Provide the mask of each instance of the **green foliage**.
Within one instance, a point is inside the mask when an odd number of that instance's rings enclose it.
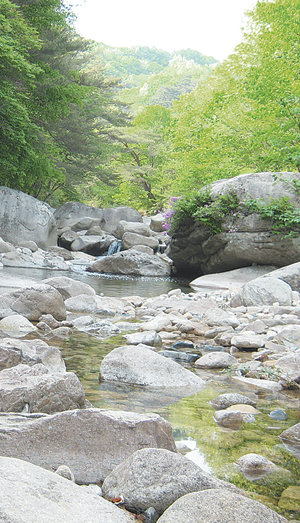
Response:
[[[209,191],[205,190],[191,196],[183,198],[175,203],[175,212],[173,216],[171,227],[171,233],[173,233],[180,228],[195,222],[202,223],[207,227],[211,234],[219,234],[222,230],[222,224],[225,217],[230,215],[239,208],[239,202],[236,193],[227,193],[219,196],[213,200]]]
[[[281,198],[276,198],[267,203],[262,200],[256,199],[250,199],[245,202],[246,207],[253,212],[257,212],[263,219],[270,219],[272,222],[272,231],[276,234],[281,234],[284,238],[289,237],[298,236],[300,232],[300,209],[293,204],[288,197],[283,197]]]

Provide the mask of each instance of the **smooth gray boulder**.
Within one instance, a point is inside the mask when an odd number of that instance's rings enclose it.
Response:
[[[237,465],[239,469],[246,478],[250,480],[257,480],[262,478],[266,475],[274,472],[278,470],[278,467],[274,463],[263,456],[255,453],[250,453],[243,456],[237,460]]]
[[[134,250],[138,252],[147,254],[152,255],[154,254],[154,252],[152,248],[145,245],[136,245],[132,247],[130,247],[130,250]]]
[[[57,232],[55,219],[53,215],[53,209],[47,204],[25,193],[6,187],[0,186],[0,199],[1,203],[0,210],[0,235],[3,240],[10,242],[16,245],[26,240],[32,240],[40,247],[44,249],[57,243]]]
[[[70,227],[84,218],[90,218],[102,221],[103,217],[103,210],[99,208],[92,207],[80,202],[67,202],[62,205],[55,210],[54,214],[57,224],[58,228]]]
[[[13,251],[9,252],[0,255],[0,259],[2,263],[5,267],[13,267],[41,269],[51,269],[56,270],[69,271],[70,267],[65,262],[62,258],[54,255],[49,252],[39,249],[33,253],[30,249],[22,248],[17,248]]]
[[[123,250],[129,249],[136,246],[141,245],[147,246],[154,250],[158,250],[159,243],[157,239],[149,236],[143,236],[143,235],[131,232],[125,232],[122,238],[122,246]]]
[[[286,519],[261,503],[229,490],[219,489],[210,489],[192,493],[183,496],[173,503],[163,514],[158,520],[158,523],[173,523],[177,522],[188,523],[273,523],[287,523]]]
[[[20,289],[6,295],[5,298],[8,300],[11,310],[19,314],[24,316],[31,321],[38,321],[42,314],[51,314],[57,320],[61,321],[66,319],[66,308],[61,294],[52,286],[44,284],[32,284],[32,286],[24,289]]]
[[[244,395],[236,393],[224,393],[211,400],[210,403],[216,410],[222,410],[233,405],[239,404],[247,404],[255,407],[257,402],[253,400]]]
[[[0,236],[0,253],[5,253],[15,251],[15,248],[11,243],[7,242],[5,242]]]
[[[260,277],[245,284],[240,293],[242,305],[247,306],[251,306],[272,305],[277,302],[281,305],[286,305],[290,306],[292,303],[292,289],[288,284],[281,280],[273,277],[273,272],[270,276]]]
[[[300,451],[300,422],[291,427],[280,434],[280,438],[284,441],[286,441],[298,446]]]
[[[124,310],[125,306],[125,302],[120,299],[112,297],[104,297],[96,295],[92,296],[93,295],[79,294],[81,295],[74,296],[65,300],[65,305],[68,311],[82,313],[91,313],[100,314],[106,316],[113,316],[116,314],[122,314]]]
[[[240,322],[236,315],[232,311],[224,310],[220,308],[210,308],[204,313],[203,317],[203,321],[209,326],[230,326],[234,327],[234,328],[238,326]]]
[[[124,206],[126,207],[107,208],[103,210],[103,220],[101,224],[102,228],[106,231],[114,235],[114,233],[118,226],[120,221],[133,222],[143,222],[142,216],[139,212],[132,208]]]
[[[57,347],[49,346],[45,341],[37,339],[31,340],[21,340],[13,338],[4,338],[0,340],[0,370],[18,365],[18,363],[23,363],[27,365],[34,365],[37,363],[41,363],[52,373],[65,373],[66,369],[65,364],[60,351]]]
[[[300,292],[300,262],[299,262],[283,267],[274,271],[272,271],[272,277],[283,281],[289,285],[293,289],[291,290]],[[268,278],[268,275],[263,276]]]
[[[68,465],[75,477],[75,481],[79,483],[94,483],[103,480],[114,468],[125,460],[135,451],[144,448],[164,448],[171,451],[175,451],[175,444],[173,439],[171,425],[157,414],[139,414],[131,412],[113,411],[91,408],[79,410],[71,410],[51,415],[13,414],[0,414],[0,455],[24,459],[50,470],[56,470],[59,465],[64,464]]]
[[[83,388],[79,380],[75,374],[70,372],[57,374],[50,373],[44,365],[40,363],[32,366],[22,364],[0,371],[0,412],[22,412],[25,407],[27,412],[39,412],[52,413],[72,409],[85,407],[85,396]]]
[[[275,365],[282,373],[286,374],[289,379],[297,383],[300,383],[300,350],[299,352],[284,355],[277,360]]]
[[[133,508],[139,512],[145,511],[149,506],[154,507],[158,514],[162,514],[175,500],[187,493],[202,490],[220,488],[238,490],[233,486],[206,473],[197,465],[182,455],[163,449],[148,448],[140,450],[131,455],[128,459],[116,467],[105,479],[102,487],[103,495],[109,499],[117,497],[121,492],[124,498],[126,508]]]
[[[134,345],[143,344],[152,347],[160,347],[162,346],[162,342],[161,338],[154,329],[153,331],[140,332],[124,335],[124,337],[129,345]]]
[[[117,238],[122,239],[123,235],[128,232],[148,237],[151,236],[151,232],[148,226],[143,223],[139,222],[129,222],[122,220],[118,223],[118,224],[114,232],[114,234]]]
[[[165,218],[163,214],[161,213],[158,214],[151,217],[150,228],[152,231],[157,232],[157,233],[162,232],[166,229],[164,229]]]
[[[166,387],[183,388],[188,394],[192,389],[197,390],[201,390],[204,386],[204,381],[194,373],[186,369],[174,361],[164,357],[147,348],[130,345],[116,348],[103,358],[100,369],[100,380],[154,387]]]
[[[87,269],[90,272],[94,272],[116,274],[148,276],[170,276],[170,265],[160,257],[157,255],[149,255],[144,253],[140,253],[134,250],[129,250],[124,252],[120,252],[103,258],[96,261]]]
[[[264,347],[267,337],[262,335],[256,334],[252,331],[244,331],[246,332],[241,332],[232,336],[231,341],[231,345],[232,345],[240,349],[246,349],[255,350],[259,348]]]
[[[194,362],[195,367],[217,369],[222,368],[220,369],[228,368],[236,364],[238,360],[236,358],[225,352],[212,352],[203,355]]]
[[[64,300],[74,296],[81,295],[87,295],[94,296],[96,293],[94,289],[89,285],[80,281],[75,280],[71,278],[65,277],[52,277],[54,278],[49,278],[41,281],[46,285],[50,285],[56,289],[62,296]]]
[[[15,458],[0,457],[0,488],[1,492],[0,507],[0,520],[8,523],[65,523],[69,522],[76,523],[134,523],[134,517],[87,489],[81,487],[53,472],[45,470],[33,464]]]
[[[17,314],[13,314],[7,316],[0,320],[0,330],[4,331],[13,335],[14,333],[19,335],[20,334],[26,335],[28,333],[36,331],[37,329],[28,319],[21,315]]]

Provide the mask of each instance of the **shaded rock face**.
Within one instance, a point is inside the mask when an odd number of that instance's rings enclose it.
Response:
[[[158,514],[162,514],[175,500],[190,492],[208,489],[223,488],[236,489],[232,485],[207,474],[197,465],[182,455],[174,453],[164,449],[143,449],[136,452],[112,471],[105,480],[102,487],[104,496],[109,499],[117,497],[121,491],[124,498],[126,508],[133,508],[139,512],[145,511],[149,506],[154,507]]]
[[[0,235],[3,240],[16,244],[20,244],[26,240],[32,240],[41,248],[46,249],[52,245],[56,245],[57,241],[57,232],[55,219],[53,215],[53,209],[48,205],[24,193],[5,187],[0,187]]]
[[[92,523],[126,523],[133,522],[133,518],[127,513],[87,489],[67,480],[59,475],[22,460],[4,457],[0,457],[0,488],[1,492],[0,509],[1,521],[10,522],[25,522],[53,523],[64,522],[81,523],[85,522]]]
[[[175,451],[175,445],[172,435],[172,429],[170,424],[158,415],[154,414],[139,414],[131,412],[112,411],[93,409],[71,410],[51,415],[9,415],[1,414],[0,419],[0,456],[15,457],[29,461],[44,468],[54,470],[63,463],[69,466],[75,477],[75,481],[79,483],[91,483],[101,481],[118,465],[128,458],[134,452],[142,448],[164,448],[171,451]]]
[[[273,265],[280,267],[298,262],[300,257],[300,236],[292,239],[282,239],[279,235],[271,234],[271,222],[262,219],[256,214],[240,217],[236,224],[232,227],[232,220],[225,220],[223,224],[223,231],[216,235],[211,236],[209,230],[203,225],[195,223],[181,229],[172,236],[168,254],[173,261],[178,272],[197,275],[230,270],[250,265],[254,263],[262,265],[269,265],[271,260]],[[280,180],[285,180],[274,183],[274,173],[257,173],[241,175],[227,180],[220,180],[208,186],[211,191],[213,197],[232,191],[236,192],[241,201],[251,198],[262,198],[266,200],[277,197],[288,196],[296,205],[300,205],[300,198],[289,187],[288,183],[297,177],[297,173],[277,173]],[[233,228],[234,232],[229,232]]]
[[[256,522],[271,523],[287,523],[286,519],[259,502],[253,500],[231,491],[222,489],[212,489],[188,494],[180,498],[167,509],[159,519],[157,523],[173,523],[177,522],[194,523],[230,523],[252,523]]]

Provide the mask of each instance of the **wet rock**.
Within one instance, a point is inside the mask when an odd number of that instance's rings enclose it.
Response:
[[[270,380],[259,379],[251,378],[247,378],[239,376],[232,376],[234,380],[246,385],[274,393],[275,393],[279,392],[282,388],[282,386],[277,382]]]
[[[248,397],[241,394],[235,393],[226,393],[218,396],[209,403],[217,410],[226,409],[226,408],[236,404],[247,404],[255,407],[257,402],[253,400]]]
[[[300,486],[298,486],[294,485],[289,487],[282,492],[279,500],[278,505],[281,509],[284,509],[297,512],[300,511]]]
[[[145,414],[89,408],[80,410],[71,410],[51,415],[9,414],[0,416],[0,456],[11,456],[26,460],[50,470],[54,470],[63,463],[68,465],[75,477],[75,481],[79,483],[94,483],[102,480],[118,465],[128,458],[132,453],[141,448],[164,448],[171,451],[175,451],[171,425],[157,414]]]
[[[276,409],[272,411],[271,411],[269,415],[271,418],[280,421],[282,421],[287,419],[287,413],[282,409]]]
[[[31,366],[20,364],[11,368],[0,371],[0,412],[22,412],[25,406],[28,405],[29,412],[41,412],[50,413],[72,409],[85,407],[85,397],[83,388],[77,376],[73,373],[53,374],[42,364],[38,364]]]
[[[291,443],[297,446],[299,446],[299,451],[300,449],[300,423],[297,423],[297,424],[291,427],[280,434],[280,438],[284,441],[290,442]]]
[[[237,363],[237,359],[225,352],[211,352],[204,355],[195,361],[195,367],[204,368],[228,368]]]
[[[204,385],[204,381],[195,374],[184,368],[173,360],[167,359],[151,350],[145,348],[133,346],[128,346],[118,347],[104,357],[100,369],[100,374],[101,380],[155,387],[184,387],[187,392],[191,390],[201,390]]]
[[[241,427],[243,423],[244,419],[243,414],[240,412],[232,412],[225,410],[219,410],[214,413],[214,418],[217,423],[223,427],[228,428],[235,430],[239,430]]]
[[[183,349],[194,348],[194,344],[193,342],[181,340],[182,341],[178,341],[172,344],[172,348],[176,350],[181,349]]]
[[[132,275],[147,276],[169,276],[170,272],[170,265],[159,256],[157,255],[150,255],[143,253],[139,253],[134,250],[129,250],[124,252],[120,252],[113,255],[102,258],[93,263],[87,270],[91,272]]]
[[[193,363],[198,359],[199,359],[199,354],[194,354],[186,352],[182,352],[173,350],[163,350],[158,353],[161,355],[175,360],[184,362],[192,364]]]
[[[21,315],[16,314],[7,316],[0,321],[0,331],[2,330],[6,332],[12,333],[16,333],[25,335],[29,333],[38,330],[28,319]]]
[[[130,334],[124,336],[126,340],[129,345],[136,345],[141,344],[148,345],[152,347],[161,347],[162,345],[162,341],[160,337],[157,333],[156,331],[149,331],[145,332],[141,332]]]
[[[91,235],[87,235],[81,236],[77,238],[72,242],[70,247],[72,251],[79,251],[95,256],[100,256],[107,252],[111,243],[115,240],[114,236],[106,234],[99,235],[101,236],[95,235],[96,236]]]
[[[133,523],[133,517],[102,498],[54,473],[43,469],[25,461],[17,459],[0,457],[0,483],[1,493],[0,510],[3,521],[16,522],[33,522],[35,518],[40,523],[50,523],[65,522],[80,523],[84,522],[93,523]]]
[[[224,523],[252,523],[256,522],[271,523],[287,523],[286,519],[262,504],[246,497],[231,491],[222,489],[210,489],[192,493],[183,496],[173,503],[163,514],[159,519],[157,523],[173,523],[177,522],[192,523]]]
[[[221,488],[236,489],[233,485],[212,477],[191,461],[180,454],[161,449],[143,449],[136,452],[112,471],[105,479],[102,488],[104,496],[110,499],[116,497],[121,491],[125,501],[125,508],[133,507],[136,511],[143,512],[150,504],[160,515],[177,499],[189,492],[208,489]]]
[[[258,454],[254,453],[250,453],[245,455],[238,459],[237,464],[238,468],[247,479],[252,480],[257,480],[262,478],[266,475],[275,472],[278,468],[273,462],[262,456]]]
[[[66,277],[54,277],[43,280],[44,284],[50,285],[56,289],[62,296],[64,300],[74,296],[81,295],[89,295],[93,296],[96,294],[93,288],[89,285],[85,283]]]

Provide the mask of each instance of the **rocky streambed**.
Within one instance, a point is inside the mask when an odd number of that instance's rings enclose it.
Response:
[[[108,297],[97,293],[90,284],[72,278],[73,272],[67,269],[64,276],[48,277],[39,282],[14,277],[4,268],[0,277],[1,299],[0,340],[0,447],[1,487],[8,495],[0,502],[0,515],[11,521],[34,521],[30,514],[35,510],[39,512],[39,521],[131,521],[139,515],[140,520],[168,522],[195,521],[271,522],[296,520],[299,507],[299,483],[300,281],[300,263],[282,269],[267,268],[262,275],[260,267],[244,280],[231,273],[215,286],[204,277],[193,284],[194,290],[184,293],[179,287],[152,297],[134,295]],[[206,506],[215,507],[208,515]]]

